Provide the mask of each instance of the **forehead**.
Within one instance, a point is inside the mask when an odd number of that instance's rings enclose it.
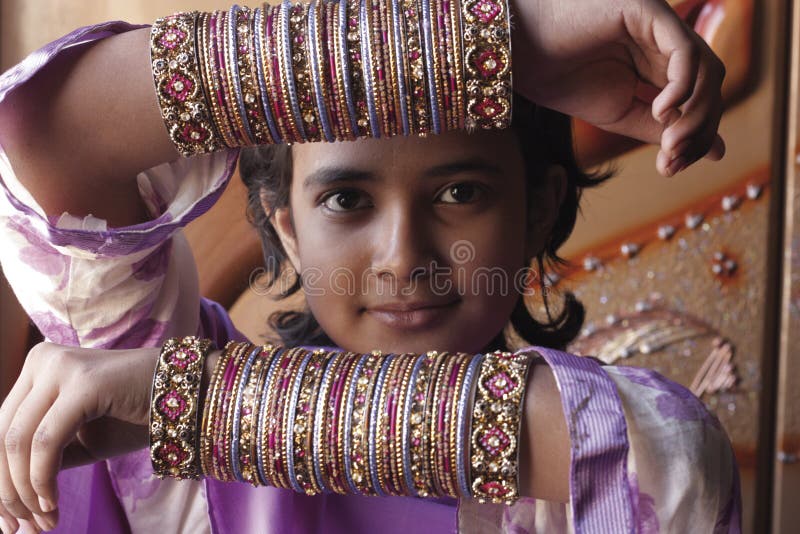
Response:
[[[430,168],[459,161],[480,159],[492,164],[509,174],[522,169],[522,157],[517,139],[512,130],[497,131],[480,131],[472,133],[457,131],[422,138],[415,136],[398,136],[380,139],[371,138],[348,142],[295,144],[292,148],[293,165],[295,182],[302,182],[303,178],[321,168],[339,167],[356,169],[367,172],[378,172],[389,169],[418,174]]]

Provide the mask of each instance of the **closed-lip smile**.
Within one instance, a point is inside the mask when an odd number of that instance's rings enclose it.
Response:
[[[410,330],[431,328],[442,321],[459,299],[455,299],[448,301],[431,301],[393,302],[370,307],[365,310],[375,319],[389,327]]]

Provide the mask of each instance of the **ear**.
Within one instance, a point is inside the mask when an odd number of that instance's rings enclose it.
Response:
[[[567,175],[566,170],[561,164],[550,164],[544,173],[543,184],[532,198],[531,203],[528,207],[528,228],[526,248],[526,258],[533,258],[540,253],[546,244],[557,220],[561,207],[566,195],[567,187]]]
[[[296,273],[300,273],[300,266],[298,250],[297,239],[290,206],[277,208],[270,219],[270,221],[277,233],[283,248],[287,255],[288,259]],[[270,212],[271,208],[265,196],[262,191],[261,198],[261,204],[266,213]]]

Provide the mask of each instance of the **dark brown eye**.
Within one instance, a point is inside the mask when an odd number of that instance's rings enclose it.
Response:
[[[363,207],[363,196],[360,192],[351,190],[342,190],[331,194],[324,199],[322,203],[328,209],[332,211],[347,211]]]
[[[476,184],[468,183],[460,183],[449,187],[444,191],[440,197],[440,201],[447,203],[464,203],[474,201],[480,192],[480,190]]]

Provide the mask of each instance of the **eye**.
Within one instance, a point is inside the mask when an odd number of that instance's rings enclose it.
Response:
[[[330,193],[323,197],[320,202],[327,210],[338,212],[345,212],[369,206],[365,196],[360,191],[354,190],[338,190]]]
[[[481,194],[484,192],[481,186],[475,183],[467,182],[462,182],[464,183],[453,184],[443,191],[439,197],[439,200],[445,203],[465,203],[474,202],[479,199]]]

